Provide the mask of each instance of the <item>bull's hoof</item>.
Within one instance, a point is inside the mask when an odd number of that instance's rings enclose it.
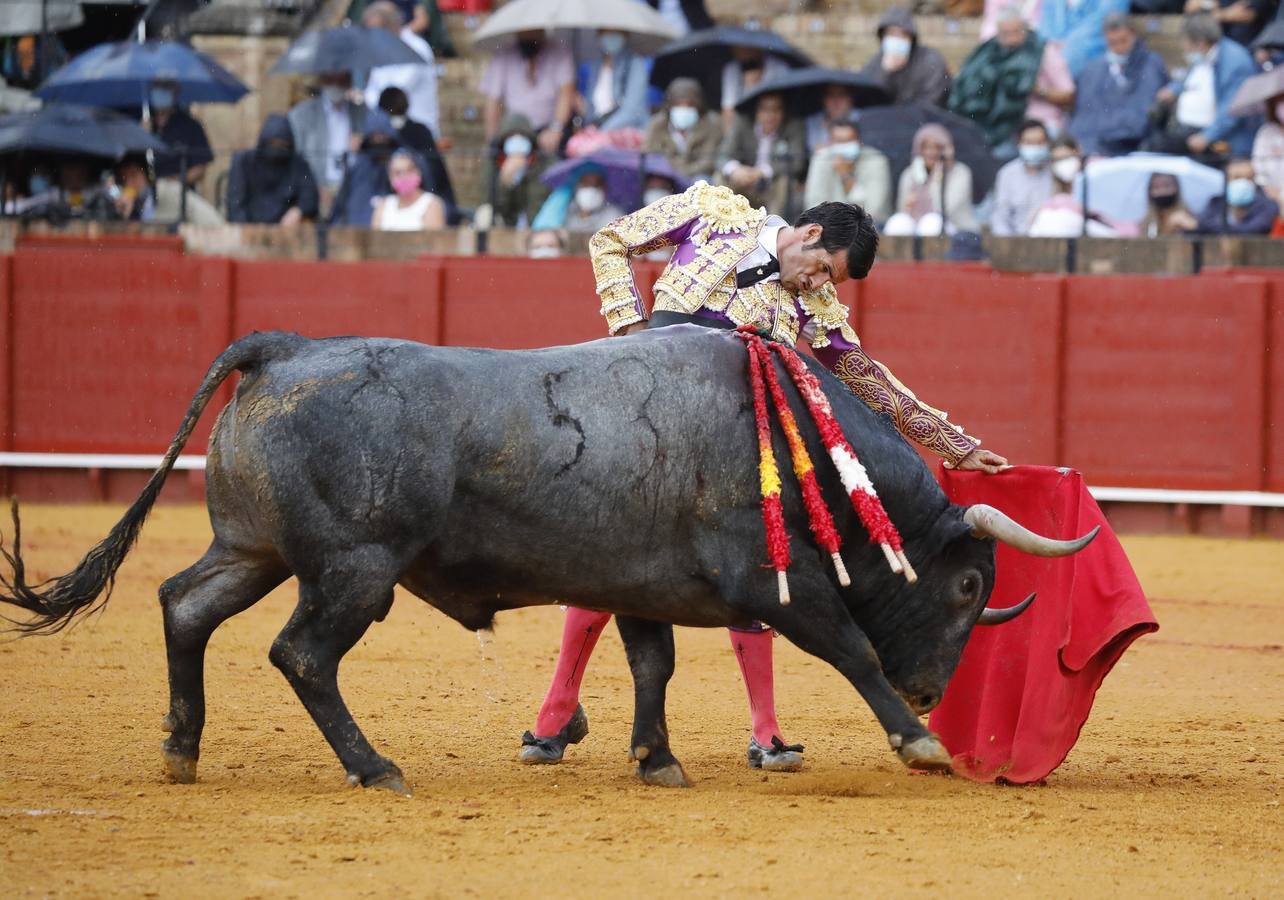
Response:
[[[386,790],[404,797],[413,797],[413,791],[405,782],[402,775],[398,772],[388,772],[373,779],[363,785],[367,788]]]
[[[637,772],[639,778],[645,783],[649,785],[664,787],[690,787],[690,783],[681,764],[676,761],[658,768],[648,768],[643,765],[639,765]]]
[[[582,706],[579,705],[566,725],[555,735],[546,737],[536,736],[531,731],[524,732],[519,758],[521,762],[529,764],[555,764],[561,761],[567,746],[581,742],[589,731],[587,715]]]
[[[906,766],[914,769],[932,771],[950,771],[952,763],[949,753],[935,736],[928,735],[900,747],[897,752],[901,760]]]
[[[162,718],[161,729],[167,733],[172,733],[175,729],[177,723],[172,712],[167,714]]]
[[[162,746],[162,754],[167,775],[173,783],[190,784],[196,782],[197,758],[183,755]]]
[[[748,767],[778,772],[797,772],[803,768],[802,745],[787,745],[777,736],[773,736],[771,747],[765,747],[754,738],[750,738],[747,754]]]

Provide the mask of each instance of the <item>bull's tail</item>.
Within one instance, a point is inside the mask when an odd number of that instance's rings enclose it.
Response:
[[[18,606],[34,615],[23,622],[13,621],[14,630],[27,634],[55,633],[69,625],[76,616],[103,607],[112,593],[116,572],[131,549],[176,460],[192,433],[204,409],[220,385],[233,371],[247,369],[269,359],[289,354],[303,339],[293,334],[277,333],[255,333],[230,345],[212,364],[192,400],[181,424],[162,461],[138,497],[104,539],[92,548],[72,571],[34,585],[26,584],[24,563],[20,550],[20,522],[16,498],[12,502],[14,533],[11,552],[0,540],[0,551],[12,572],[9,578],[0,570],[0,602]]]

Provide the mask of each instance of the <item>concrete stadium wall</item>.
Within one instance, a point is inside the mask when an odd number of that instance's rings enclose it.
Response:
[[[1284,282],[1284,271],[1222,269],[1184,278],[997,273],[976,264],[886,262],[868,282],[840,286],[866,347],[923,397],[1013,461],[1074,466],[1096,485],[1284,492]],[[108,251],[99,242],[28,241],[0,259],[0,450],[33,452],[160,453],[167,446],[208,363],[232,340],[253,330],[289,329],[313,336],[365,333],[439,344],[521,348],[584,341],[604,333],[585,259],[537,261],[508,257],[426,257],[415,261],[362,263],[258,261],[183,255],[177,241],[118,238]],[[142,472],[78,472],[8,469],[5,487],[27,499],[130,498],[147,477]],[[199,477],[177,478],[171,497],[200,494]],[[215,415],[208,412],[188,450],[200,453]],[[636,266],[639,284],[650,284],[660,265],[646,261]],[[232,387],[226,384],[215,406],[227,401]]]

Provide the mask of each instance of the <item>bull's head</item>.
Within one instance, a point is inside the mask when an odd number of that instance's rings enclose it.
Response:
[[[1019,604],[1000,610],[985,607],[994,586],[995,540],[1040,557],[1059,557],[1075,554],[1095,538],[1098,528],[1073,541],[1054,540],[1030,531],[999,511],[983,504],[966,508],[950,507],[945,517],[944,546],[919,568],[919,584],[898,590],[887,602],[868,605],[857,617],[878,652],[886,678],[916,713],[923,714],[936,707],[955,668],[974,625],[1002,625],[1024,612],[1034,600],[1033,593]]]

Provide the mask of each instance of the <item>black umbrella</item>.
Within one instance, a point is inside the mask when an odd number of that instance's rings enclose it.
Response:
[[[890,103],[891,97],[883,87],[866,76],[853,71],[812,66],[788,71],[763,82],[746,94],[736,107],[739,112],[751,113],[759,97],[768,93],[781,93],[785,95],[785,109],[794,117],[806,117],[822,109],[824,88],[832,84],[847,88],[857,108]]]
[[[733,47],[756,48],[781,59],[794,68],[814,65],[807,55],[774,32],[729,26],[718,26],[694,31],[668,45],[655,56],[651,74],[651,84],[664,88],[677,77],[690,77],[699,80],[705,92],[705,103],[711,108],[719,108],[721,101],[721,75],[723,67],[733,59]]]
[[[861,142],[879,150],[888,157],[894,183],[912,160],[912,143],[915,132],[926,123],[939,123],[951,134],[955,147],[955,159],[967,165],[971,171],[973,183],[973,201],[979,203],[993,185],[999,164],[992,156],[982,129],[970,120],[934,106],[919,104],[874,107],[862,110],[859,120]]]
[[[384,65],[407,64],[423,65],[425,60],[395,35],[384,30],[352,26],[345,26],[307,32],[294,42],[272,68],[271,73],[321,73],[363,71]]]
[[[46,105],[38,110],[0,117],[0,155],[28,152],[81,154],[116,159],[127,153],[166,149],[166,145],[134,120],[104,108],[55,103]]]

